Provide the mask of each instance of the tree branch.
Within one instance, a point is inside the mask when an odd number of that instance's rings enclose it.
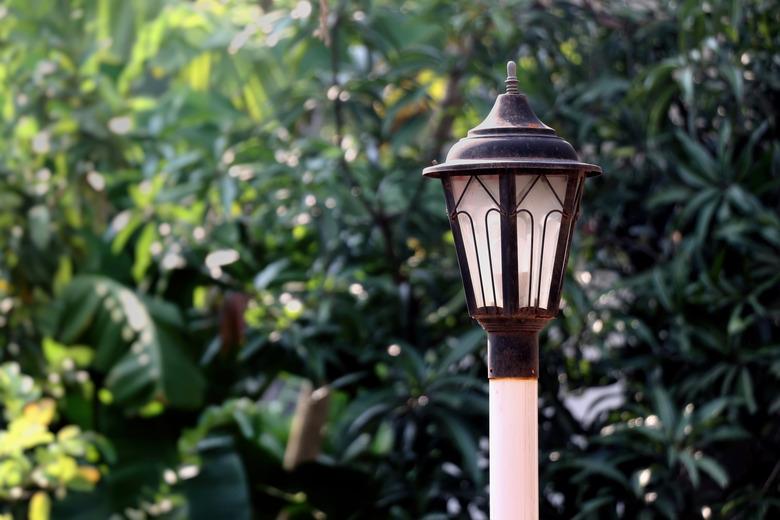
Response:
[[[393,232],[388,215],[384,213],[380,205],[374,206],[363,193],[363,189],[342,152],[339,160],[340,170],[352,193],[370,216],[375,226],[379,229],[384,241],[385,253],[392,268],[394,282],[399,283],[405,280],[400,268],[400,262],[395,249]],[[340,3],[329,31],[329,42],[331,62],[332,86],[339,88],[340,59],[339,52],[339,31],[343,14],[343,3]],[[340,146],[344,136],[343,131],[344,126],[343,103],[337,95],[333,101],[333,112],[336,130],[335,138],[338,146]]]
[[[426,166],[430,164],[438,157],[442,147],[449,140],[456,115],[455,110],[463,105],[463,96],[460,88],[462,79],[465,73],[465,67],[462,63],[467,63],[473,49],[473,38],[468,38],[463,54],[463,58],[449,73],[444,97],[441,102],[439,110],[439,116],[431,134],[428,149],[422,156],[422,164]],[[419,177],[413,193],[409,200],[407,213],[416,207],[422,194],[426,179]]]

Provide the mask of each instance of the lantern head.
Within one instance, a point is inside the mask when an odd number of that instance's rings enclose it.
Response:
[[[581,162],[572,146],[539,120],[530,107],[526,96],[518,92],[515,62],[508,62],[507,93],[499,95],[488,117],[450,149],[445,162],[423,169],[423,176],[441,179],[443,186],[469,313],[489,334],[488,366],[490,378],[517,375],[536,376],[538,371],[538,333],[558,312],[562,286],[575,221],[577,217],[585,178],[601,174],[599,166]]]

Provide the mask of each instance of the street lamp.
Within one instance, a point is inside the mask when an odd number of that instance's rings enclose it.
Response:
[[[423,169],[424,176],[441,179],[466,297],[468,312],[488,333],[488,368],[490,403],[490,507],[492,520],[538,519],[538,446],[537,429],[538,337],[540,330],[558,314],[563,278],[585,178],[601,174],[599,166],[581,162],[572,146],[539,120],[530,107],[526,96],[518,92],[515,63],[510,61],[507,66],[506,94],[499,95],[488,117],[450,149],[445,162]]]

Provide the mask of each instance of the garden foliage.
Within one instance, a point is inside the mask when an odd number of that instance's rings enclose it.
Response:
[[[10,0],[0,4],[0,374],[0,514],[8,518],[354,518],[391,519],[487,518],[487,404],[483,332],[468,319],[439,184],[421,179],[420,171],[483,118],[503,84],[506,60],[517,59],[519,81],[540,118],[577,146],[583,160],[601,165],[606,174],[588,183],[565,285],[563,311],[542,337],[540,392],[542,518],[777,518],[780,513],[780,173],[780,6],[772,0],[736,1],[416,1]],[[291,460],[291,431],[312,418],[294,411],[310,386],[324,399],[323,438],[304,441],[314,460]]]

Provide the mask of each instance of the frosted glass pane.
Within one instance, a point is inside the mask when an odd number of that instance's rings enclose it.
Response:
[[[503,307],[501,252],[501,216],[499,210],[499,179],[497,175],[474,177],[452,177],[453,196],[456,203],[457,218],[459,222],[476,304],[477,307],[495,306]]]
[[[517,211],[518,262],[519,276],[519,308],[532,307],[547,309],[551,282],[561,223],[562,202],[565,198],[567,177],[562,175],[550,175],[546,176],[518,176],[516,181]]]

